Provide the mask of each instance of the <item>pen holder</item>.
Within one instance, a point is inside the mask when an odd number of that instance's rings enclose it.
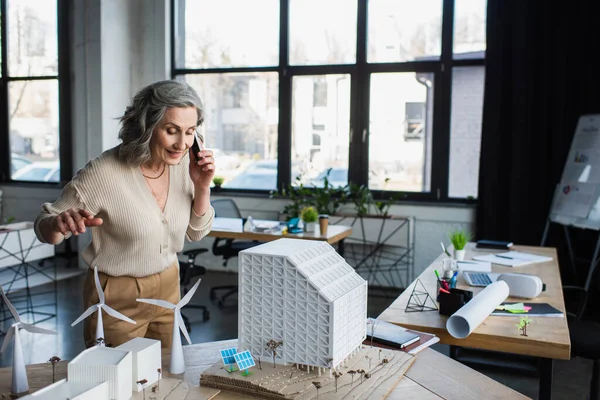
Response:
[[[450,289],[450,294],[440,292],[438,296],[439,306],[439,313],[443,315],[449,316],[453,314],[469,301],[472,299],[473,295],[472,291],[458,289],[452,288],[454,289]]]
[[[442,281],[446,282],[448,285],[449,288],[450,286],[450,279],[444,279],[442,278],[437,280],[437,286],[436,290],[437,296],[436,300],[440,302],[440,298],[439,298],[441,291],[440,293],[440,288],[442,288]]]

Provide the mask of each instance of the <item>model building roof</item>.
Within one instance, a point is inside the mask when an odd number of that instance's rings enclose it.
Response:
[[[85,350],[72,360],[71,363],[84,364],[107,365],[116,365],[128,354],[128,350],[122,350],[98,346],[96,346]]]
[[[317,241],[285,238],[254,247],[240,252],[240,257],[251,257],[272,256],[278,259],[281,264],[286,260],[296,268],[328,301],[333,301],[358,286],[363,285],[364,281],[346,261],[327,243],[323,241]],[[254,260],[253,264],[261,260]]]
[[[143,350],[157,343],[160,343],[160,341],[146,338],[137,337],[116,347],[118,349],[123,350],[134,351],[139,352],[137,351]]]

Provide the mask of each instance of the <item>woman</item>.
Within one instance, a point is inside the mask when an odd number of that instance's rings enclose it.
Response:
[[[195,155],[191,150],[196,130],[203,123],[203,111],[200,98],[188,84],[175,81],[161,81],[145,87],[135,95],[120,121],[122,126],[119,133],[122,144],[105,152],[90,162],[65,186],[59,199],[53,203],[45,203],[35,222],[36,234],[43,243],[58,244],[66,237],[83,233],[91,226],[92,242],[83,252],[83,257],[89,267],[83,288],[84,310],[98,302],[98,295],[94,285],[93,267],[97,266],[107,305],[136,321],[136,325],[114,318],[107,314],[103,315],[105,341],[115,346],[139,336],[161,340],[163,348],[171,346],[174,311],[135,301],[139,298],[155,298],[177,303],[180,297],[177,253],[183,249],[184,237],[192,241],[199,241],[210,232],[214,211],[210,204],[210,184],[215,172],[214,159],[211,150],[202,150]],[[86,320],[83,333],[87,344],[93,344],[95,338],[96,314]]]

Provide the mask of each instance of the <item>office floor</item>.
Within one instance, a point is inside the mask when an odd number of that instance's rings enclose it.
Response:
[[[58,281],[58,300],[57,305],[58,317],[41,323],[40,326],[56,330],[58,336],[22,334],[22,343],[26,363],[41,363],[56,355],[63,359],[71,359],[84,349],[81,324],[73,328],[69,325],[82,313],[81,290],[84,275]],[[193,343],[229,339],[237,337],[237,307],[233,307],[221,309],[209,300],[208,289],[213,286],[237,283],[237,275],[211,271],[202,277],[200,288],[191,303],[209,305],[210,319],[202,322],[201,310],[184,309],[183,313],[189,317],[192,325],[191,338]],[[590,384],[592,364],[589,360],[573,359],[569,361],[556,361],[554,369],[553,399],[586,399]],[[489,367],[476,367],[480,372],[532,398],[537,398],[538,384],[537,378],[526,374],[493,369]],[[368,316],[376,316],[389,305],[393,298],[369,296]],[[0,367],[10,366],[12,358],[12,345],[0,359]],[[53,302],[54,294],[39,295],[35,300],[37,304]],[[53,285],[44,285],[34,288],[33,293],[39,293],[52,289]],[[434,345],[434,349],[448,355],[448,345]],[[11,321],[0,323],[0,329],[5,331]],[[32,316],[28,315],[23,318],[27,321],[32,321]],[[46,307],[50,312],[54,307]]]

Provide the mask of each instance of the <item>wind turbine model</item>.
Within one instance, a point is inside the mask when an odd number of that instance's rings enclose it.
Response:
[[[101,286],[96,265],[94,268],[94,274],[95,284],[99,298],[99,303],[91,306],[78,318],[71,324],[72,328],[74,326],[92,314],[97,310],[96,339],[104,338],[104,331],[102,319],[102,308],[108,314],[118,319],[134,324],[136,324],[135,321],[120,313],[105,304],[105,298],[103,290]],[[101,346],[104,346],[104,343],[100,343]]]
[[[55,334],[57,333],[51,330],[40,328],[33,325],[22,322],[17,311],[7,298],[1,284],[0,286],[0,293],[15,321],[7,332],[1,348],[0,353],[3,355],[12,337],[14,337],[13,357],[12,376],[12,383],[11,392],[15,395],[19,395],[29,391],[28,381],[23,354],[20,338],[20,328],[32,333]]]
[[[197,289],[202,279],[199,279],[196,283],[180,301],[177,305],[171,303],[167,301],[158,299],[137,299],[137,301],[155,305],[174,310],[174,317],[171,352],[169,371],[173,374],[180,374],[185,372],[185,365],[181,340],[179,329],[183,333],[188,343],[191,344],[191,340],[186,329],[180,310],[190,301]]]

